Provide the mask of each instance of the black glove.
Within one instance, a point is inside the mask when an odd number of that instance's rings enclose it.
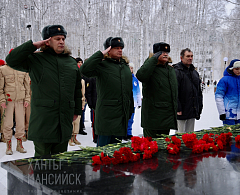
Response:
[[[160,51],[156,53],[152,56],[155,57],[157,60],[162,53],[162,51]]]
[[[196,117],[196,120],[199,120],[200,119],[200,115]]]
[[[220,120],[223,120],[221,121],[226,120],[226,114],[222,114],[221,116],[220,114]]]
[[[140,106],[138,106],[138,109],[142,107]]]

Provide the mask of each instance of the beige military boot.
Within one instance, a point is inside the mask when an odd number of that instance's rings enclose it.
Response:
[[[1,135],[0,142],[2,142],[6,143],[6,141],[2,132]]]
[[[20,152],[21,153],[26,153],[27,151],[23,148],[22,143],[22,139],[21,138],[17,138],[17,144],[16,151]]]
[[[81,145],[81,144],[77,139],[75,134],[73,140],[76,145]]]
[[[22,137],[22,141],[25,142],[27,141],[27,139],[25,135]]]
[[[72,135],[71,139],[69,141],[69,145],[71,146],[75,146],[74,140],[74,136]]]
[[[6,140],[7,149],[6,150],[6,155],[12,155],[13,153],[12,149],[12,145],[11,140]]]

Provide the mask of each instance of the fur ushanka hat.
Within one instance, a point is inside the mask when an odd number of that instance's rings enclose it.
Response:
[[[43,40],[44,40],[57,35],[62,35],[66,38],[67,33],[63,26],[61,25],[47,25],[49,26],[45,26],[42,31],[42,36]]]
[[[156,53],[160,51],[168,52],[169,54],[170,50],[170,45],[166,43],[162,42],[158,42],[160,43],[155,43],[153,46],[153,53]]]
[[[104,45],[105,50],[106,49],[111,46],[111,48],[117,47],[121,47],[124,48],[124,43],[121,37],[117,37],[113,38],[114,37],[111,37],[107,38],[103,45]]]

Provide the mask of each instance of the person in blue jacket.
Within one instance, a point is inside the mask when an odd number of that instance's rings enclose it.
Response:
[[[132,139],[130,138],[134,135],[132,135],[132,126],[134,121],[135,109],[136,107],[140,108],[141,106],[141,97],[139,83],[138,79],[136,78],[133,72],[133,68],[134,64],[133,63],[129,63],[129,67],[131,71],[132,75],[132,82],[133,90],[132,88],[133,93],[134,105],[134,111],[131,116],[131,117],[128,122],[127,137],[124,137],[125,140]]]
[[[240,123],[240,70],[240,60],[236,59],[235,59],[231,61],[229,66],[225,69],[224,73],[224,77],[218,83],[215,95],[215,99],[218,111],[220,116],[220,120],[222,120],[224,125],[233,125],[239,123]]]

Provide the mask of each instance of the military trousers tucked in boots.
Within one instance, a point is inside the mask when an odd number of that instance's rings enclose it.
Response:
[[[73,121],[72,125],[73,123],[73,130],[72,135],[77,135],[79,132],[79,127],[81,116],[80,114],[75,121]]]
[[[25,130],[28,131],[29,123],[31,109],[30,104],[25,108]]]
[[[80,114],[74,122],[73,120],[73,130],[71,139],[69,141],[69,145],[71,146],[75,146],[75,144],[77,145],[81,145],[81,144],[77,139],[76,137],[79,132],[79,125],[81,117],[81,116]]]
[[[14,111],[15,113],[15,119],[16,123],[15,136],[16,139],[20,138],[21,140],[25,135],[25,109],[23,104],[23,100],[18,100],[20,101],[8,101],[6,106],[5,113],[4,112],[4,110],[2,107],[2,113],[3,115],[3,112],[5,116],[3,119],[3,126],[2,124],[4,137],[7,140],[11,140],[12,136],[13,119]]]

